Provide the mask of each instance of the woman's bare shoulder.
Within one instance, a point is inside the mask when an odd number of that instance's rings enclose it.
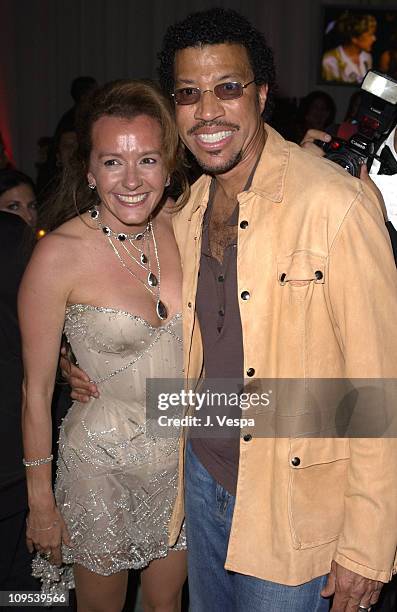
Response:
[[[85,214],[81,216],[76,217],[66,222],[39,240],[33,252],[32,261],[39,265],[44,265],[49,261],[53,267],[59,267],[63,268],[76,258],[80,258],[87,240],[93,232],[94,227]]]
[[[67,221],[58,227],[49,234],[49,236],[55,236],[72,239],[80,238],[84,239],[88,234],[92,234],[92,231],[96,229],[96,227],[88,212],[86,212]]]

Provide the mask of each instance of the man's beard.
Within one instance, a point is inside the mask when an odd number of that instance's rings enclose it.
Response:
[[[209,174],[216,175],[224,174],[231,170],[241,162],[242,156],[242,152],[241,150],[235,154],[231,159],[225,162],[221,165],[212,166],[201,161],[198,157],[194,156],[196,161],[201,168],[205,174]]]

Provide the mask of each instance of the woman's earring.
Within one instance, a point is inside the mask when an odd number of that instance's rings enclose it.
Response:
[[[170,176],[169,174],[165,183],[165,187],[168,187],[169,186],[171,182]]]
[[[96,187],[97,186],[93,183],[88,183],[88,185],[89,189],[94,190]]]

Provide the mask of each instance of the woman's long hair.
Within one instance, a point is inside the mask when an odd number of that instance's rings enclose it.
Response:
[[[132,119],[143,114],[157,120],[162,128],[163,156],[166,168],[171,178],[170,187],[164,191],[163,203],[170,193],[177,191],[182,194],[176,209],[180,209],[188,199],[189,188],[184,169],[184,156],[177,129],[172,105],[153,82],[139,80],[119,80],[107,84],[93,91],[78,110],[76,124],[78,147],[70,162],[63,170],[61,179],[56,189],[47,199],[42,209],[38,225],[50,231],[68,220],[85,212],[100,202],[97,192],[88,187],[87,174],[92,145],[92,125],[101,117],[108,116]]]

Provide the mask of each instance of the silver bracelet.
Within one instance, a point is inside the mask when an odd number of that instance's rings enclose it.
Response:
[[[28,520],[27,518],[26,521],[26,525],[28,529],[36,531],[46,531],[50,530],[56,526],[59,522],[58,520],[54,521],[54,522],[50,527],[44,528],[34,528],[29,525]]]
[[[49,463],[53,460],[53,455],[52,453],[49,457],[37,459],[35,460],[27,460],[23,457],[23,464],[25,467],[29,467],[38,466]]]

